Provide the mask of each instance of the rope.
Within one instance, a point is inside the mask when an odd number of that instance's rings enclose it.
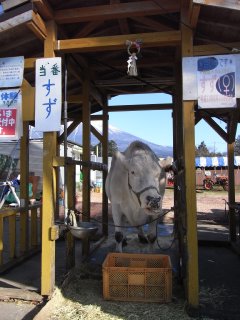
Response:
[[[105,223],[102,221],[97,220],[97,219],[89,217],[91,218],[89,219],[98,223],[103,223],[101,224],[115,227],[126,228],[132,227],[133,228],[138,228],[148,224],[150,224],[161,218],[171,211],[175,210],[174,209],[174,207],[172,207],[165,212],[159,216],[148,223],[144,223],[139,225],[131,226],[125,226],[117,225],[109,223]],[[88,217],[88,215],[86,213],[78,211],[79,210],[74,210],[74,213],[80,215],[80,214],[86,217]]]

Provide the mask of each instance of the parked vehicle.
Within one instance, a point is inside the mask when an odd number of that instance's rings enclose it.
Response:
[[[228,189],[228,177],[223,175],[215,175],[213,179],[212,178],[211,176],[205,175],[205,179],[203,181],[203,186],[205,190],[212,190],[214,186],[221,186],[226,192]]]

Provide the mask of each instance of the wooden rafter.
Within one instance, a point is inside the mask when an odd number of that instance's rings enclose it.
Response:
[[[124,3],[115,4],[107,5],[101,5],[89,7],[82,8],[70,9],[59,10],[55,12],[54,17],[55,21],[60,24],[72,23],[88,21],[101,20],[107,20],[120,19],[127,18],[133,16],[159,15],[168,13],[179,12],[179,1],[175,0],[167,1],[169,0],[161,0],[162,6],[159,5],[153,1],[143,1]]]
[[[82,27],[80,31],[79,31],[75,34],[74,35],[75,38],[79,38],[88,36],[91,32],[100,27],[103,23],[103,21],[93,21],[88,23],[83,27]]]
[[[216,44],[202,45],[194,46],[194,56],[208,55],[217,54],[227,54],[231,53],[231,50],[235,48],[240,49],[240,42],[234,42],[230,43],[223,43],[222,45],[220,44]]]
[[[118,21],[120,28],[122,34],[129,34],[130,32],[127,20],[127,18],[123,18],[125,19],[119,19]],[[110,4],[119,4],[120,2],[120,0],[111,0]]]
[[[228,9],[236,10],[240,10],[240,6],[239,1],[233,0],[226,0],[228,1],[220,0],[193,0],[194,5],[195,4],[198,4],[207,6],[211,6],[223,8]]]
[[[147,26],[153,29],[154,30],[169,31],[174,29],[164,24],[147,17],[130,17],[130,19],[131,19]]]
[[[209,115],[203,114],[202,118],[209,124],[212,128],[213,129],[221,136],[224,141],[228,142],[228,134],[213,120]]]
[[[91,131],[98,140],[102,143],[103,139],[103,138],[102,134],[99,133],[94,126],[91,125],[90,127]]]
[[[141,39],[143,42],[145,47],[171,46],[180,45],[181,39],[181,33],[178,31],[169,31],[167,32],[160,32],[148,33],[134,34],[114,36],[104,37],[83,38],[79,39],[59,40],[55,42],[55,50],[62,52],[89,52],[102,51],[115,50],[124,49],[126,40],[134,41],[137,39]]]
[[[44,0],[33,0],[33,3],[42,17],[46,20],[49,20],[53,18],[53,11],[48,1]]]
[[[26,24],[30,30],[32,30],[35,35],[41,40],[44,40],[46,37],[47,32],[45,24],[40,15],[33,12],[32,13],[32,20]]]
[[[67,135],[70,135],[74,130],[80,123],[81,122],[78,118],[77,120],[75,120],[71,123],[67,129]],[[63,143],[64,139],[64,133],[62,133],[58,138],[58,144],[59,144]]]
[[[159,104],[138,105],[126,105],[108,106],[107,110],[109,111],[107,112],[113,112],[130,111],[139,111],[158,110],[171,110],[173,109],[173,105],[172,103],[162,104],[159,103]]]

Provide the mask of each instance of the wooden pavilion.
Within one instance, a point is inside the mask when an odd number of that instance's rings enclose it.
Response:
[[[200,110],[196,100],[183,101],[182,92],[182,58],[198,56],[237,53],[240,48],[240,3],[235,0],[141,0],[30,0],[9,0],[1,1],[4,11],[0,16],[0,57],[25,56],[23,89],[23,122],[24,134],[21,140],[21,198],[28,200],[27,190],[24,186],[28,180],[28,126],[34,124],[35,64],[36,58],[62,57],[67,77],[65,82],[66,96],[63,95],[67,109],[67,120],[72,122],[67,131],[68,136],[82,121],[83,125],[83,162],[90,164],[90,132],[96,135],[103,145],[103,164],[107,164],[108,120],[108,113],[118,111],[147,110],[172,110],[173,119],[174,157],[179,165],[175,193],[175,214],[177,218],[182,270],[187,300],[190,306],[197,307],[199,303],[198,290],[198,254],[195,181],[195,152],[194,129],[196,123],[203,119],[225,140],[228,146],[229,174],[229,202],[235,203],[234,178],[234,145],[237,126],[240,120],[240,111],[239,100],[236,108],[228,108]],[[57,237],[57,228],[54,221],[54,215],[56,210],[58,170],[59,166],[67,166],[68,208],[74,208],[74,184],[70,178],[74,177],[75,163],[66,158],[59,158],[59,145],[64,139],[64,135],[60,135],[56,132],[46,132],[44,136],[42,224],[42,270],[41,295],[51,295],[55,282],[55,241]],[[109,107],[108,98],[122,94],[147,93],[161,93],[171,94],[174,102],[169,104],[122,106]],[[126,41],[141,40],[141,51],[143,58],[137,60],[138,76],[130,78],[126,72],[128,55]],[[83,195],[83,212],[90,212],[90,165],[85,165],[83,169],[84,178]],[[230,211],[230,231],[231,241],[236,241],[236,224],[234,212]],[[100,135],[90,122],[94,119],[102,120],[104,132]],[[103,221],[107,223],[107,199],[103,189]],[[226,131],[219,127],[214,118],[220,119],[226,123]],[[107,235],[108,229],[104,223],[103,234]],[[73,240],[69,236],[69,251]],[[21,247],[26,251],[26,241]],[[62,111],[62,122],[66,115]],[[105,181],[106,172],[102,174]]]

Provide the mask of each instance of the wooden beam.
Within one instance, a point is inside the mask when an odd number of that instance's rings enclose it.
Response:
[[[95,127],[91,125],[90,127],[91,131],[94,135],[99,141],[101,144],[103,140],[103,138],[102,134],[97,131]]]
[[[194,4],[191,5],[190,18],[190,27],[194,29],[196,29],[197,25],[200,12],[200,7],[201,9],[200,5]]]
[[[59,51],[64,53],[69,52],[93,52],[97,51],[120,50],[118,49],[124,50],[126,49],[125,40],[136,41],[136,39],[141,39],[144,47],[148,47],[171,46],[180,45],[181,37],[180,31],[169,31],[167,32],[158,32],[148,33],[132,34],[115,36],[101,37],[83,38],[79,39],[59,40],[55,42],[55,51]]]
[[[222,43],[216,44],[204,45],[194,46],[193,51],[193,55],[196,56],[208,55],[219,54],[229,54],[233,51],[231,50],[235,48],[239,49],[240,47],[240,42],[235,42],[233,43]]]
[[[202,117],[212,128],[213,129],[221,136],[224,141],[228,142],[228,136],[226,132],[210,117],[205,115],[202,116]]]
[[[184,101],[182,106],[183,110],[183,128],[182,132],[183,136],[184,171],[185,179],[185,193],[182,194],[183,198],[186,203],[186,210],[185,214],[186,224],[186,251],[184,255],[186,258],[185,265],[186,263],[186,292],[188,304],[190,308],[198,308],[199,304],[199,286],[198,263],[198,252],[197,231],[196,198],[196,180],[193,174],[195,171],[195,122],[194,101]],[[182,57],[192,56],[193,52],[193,31],[188,27],[189,23],[188,8],[184,6],[185,2],[183,0],[181,11],[181,21],[185,23],[181,23],[182,39]]]
[[[128,87],[133,86],[137,86],[142,85],[140,86],[151,85],[174,85],[175,83],[175,79],[171,77],[162,77],[158,79],[148,78],[137,78],[134,77],[130,78],[117,79],[109,80],[95,80],[94,82],[96,87],[116,87],[121,86],[119,87],[126,86]]]
[[[67,131],[67,136],[71,134],[74,130],[80,123],[81,122],[78,118],[77,120],[75,120],[68,126]],[[59,144],[63,143],[64,139],[64,133],[63,133],[58,137],[57,141],[58,139],[58,144]]]
[[[31,86],[27,80],[25,79],[23,79],[22,90],[22,101],[23,99],[22,106],[23,104],[22,111],[22,115],[23,121],[34,121],[35,117],[35,88]]]
[[[33,12],[32,15],[32,20],[26,24],[31,31],[33,31],[33,32],[40,40],[44,40],[46,38],[47,32],[45,24],[40,15]]]
[[[82,94],[78,94],[80,95],[74,95],[68,96],[68,103],[71,104],[81,104],[83,100],[83,98]]]
[[[225,9],[238,10],[238,11],[240,10],[240,6],[239,1],[233,0],[226,0],[228,1],[222,0],[193,0],[193,3],[196,4],[207,6],[219,7]]]
[[[149,27],[155,29],[153,30],[170,31],[174,29],[164,24],[147,17],[128,17],[132,20],[136,21]]]
[[[92,21],[88,23],[83,27],[82,26],[80,31],[78,31],[75,35],[74,33],[74,38],[79,38],[88,36],[91,32],[100,27],[100,25],[102,25],[104,21]]]
[[[5,12],[6,11],[12,9],[15,7],[22,5],[27,2],[29,2],[29,0],[7,0],[5,1],[1,1],[1,4]]]
[[[55,241],[50,238],[50,231],[54,224],[54,213],[56,197],[54,190],[54,183],[56,180],[56,173],[53,167],[53,159],[57,154],[57,136],[56,132],[45,132],[43,136],[43,194],[42,217],[42,248],[41,271],[41,294],[48,296],[52,294],[55,286]],[[47,36],[44,45],[44,57],[54,57],[53,43],[56,39],[57,32],[55,23],[52,20],[47,23]]]
[[[102,95],[96,87],[92,85],[90,85],[90,94],[99,105],[103,106],[103,99]]]
[[[238,122],[240,114],[240,99],[237,99],[237,108],[233,111],[231,112],[230,117],[230,118],[228,126],[228,143],[234,143],[236,138],[236,133],[238,125]]]
[[[53,11],[48,1],[44,0],[33,0],[33,3],[34,5],[37,9],[40,15],[46,20],[54,19],[53,18]]]
[[[121,105],[115,106],[109,106],[107,107],[107,111],[109,112],[134,111],[139,111],[158,110],[172,110],[173,108],[173,104],[171,103],[167,104],[157,104],[139,105],[125,105],[119,106]]]
[[[26,70],[35,69],[35,65],[36,61],[37,58],[25,58],[24,61],[24,69]]]
[[[167,1],[169,0],[161,0],[161,6],[157,4],[153,1],[142,1],[123,3],[107,5],[99,5],[87,7],[68,9],[59,10],[55,11],[54,20],[59,24],[82,22],[100,20],[111,20],[127,18],[135,16],[143,16],[158,15],[177,12],[179,11],[179,1],[175,0]]]

